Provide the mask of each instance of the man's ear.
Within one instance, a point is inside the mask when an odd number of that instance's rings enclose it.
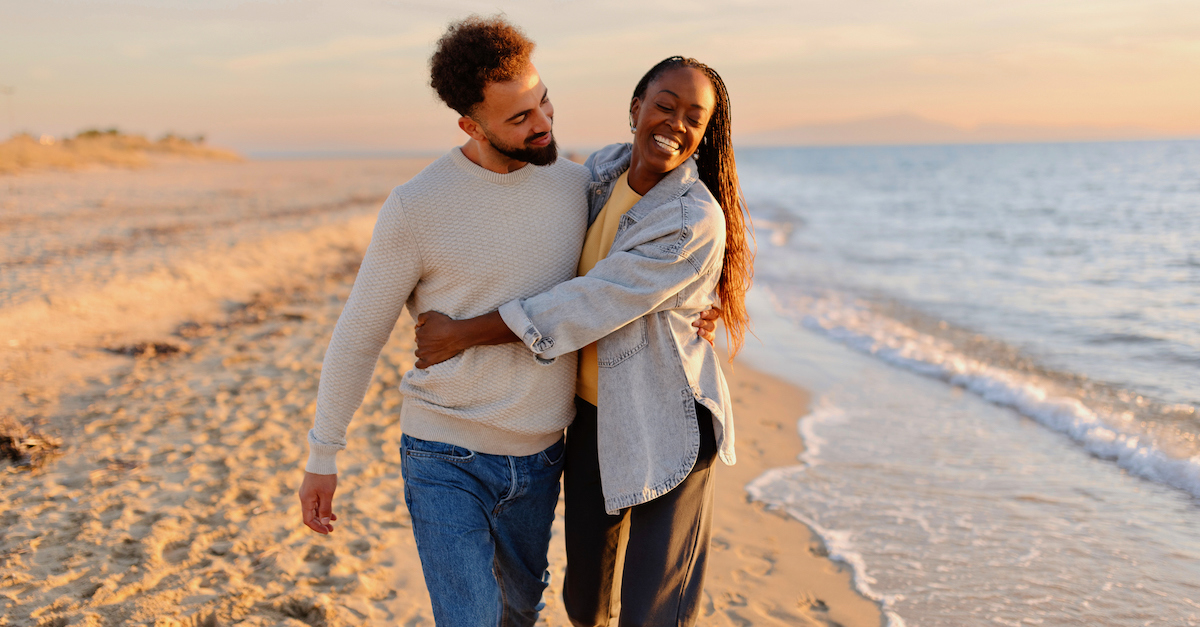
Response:
[[[458,124],[460,128],[473,139],[478,142],[487,143],[486,137],[482,131],[482,126],[475,120],[468,116],[463,116],[458,119]]]

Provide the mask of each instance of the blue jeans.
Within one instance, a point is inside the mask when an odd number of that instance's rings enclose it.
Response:
[[[562,440],[538,454],[520,457],[483,454],[449,444],[402,436],[401,447],[405,497],[436,623],[440,627],[487,627],[532,626],[537,621],[541,598],[549,578],[547,553],[559,490],[565,446]]]

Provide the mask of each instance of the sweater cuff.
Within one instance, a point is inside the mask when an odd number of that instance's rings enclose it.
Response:
[[[552,337],[544,337],[525,312],[519,299],[515,299],[501,306],[498,311],[505,323],[516,336],[533,352],[538,363],[545,365],[554,364],[555,358],[544,359],[541,355],[554,346],[554,341]]]
[[[307,437],[309,448],[309,456],[305,468],[306,472],[321,475],[337,475],[336,456],[339,451],[344,449],[344,446],[325,444],[316,439],[314,432],[310,430]]]

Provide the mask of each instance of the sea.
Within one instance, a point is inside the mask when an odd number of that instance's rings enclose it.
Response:
[[[746,487],[752,498],[789,513],[820,535],[833,558],[853,569],[856,588],[882,605],[891,626],[1050,625],[1132,626],[1200,624],[1200,141],[874,147],[752,148],[738,150],[739,172],[757,237],[756,283],[749,297],[754,332],[743,353],[749,362],[813,391],[811,411],[796,422],[806,447],[794,466],[772,469]]]

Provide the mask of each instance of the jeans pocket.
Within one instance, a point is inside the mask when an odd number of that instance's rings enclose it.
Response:
[[[565,452],[565,438],[561,438],[554,444],[542,451],[539,455],[544,465],[549,466],[554,466],[559,464],[563,461]]]
[[[476,456],[475,452],[468,449],[447,443],[428,441],[405,435],[401,439],[403,458],[418,460],[422,459],[446,461],[457,463],[466,463],[472,461]]]

